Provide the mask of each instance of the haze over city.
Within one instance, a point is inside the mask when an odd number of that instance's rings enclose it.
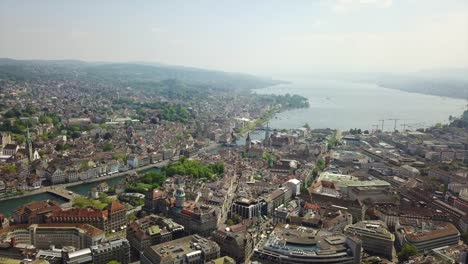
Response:
[[[395,72],[414,71],[438,68],[459,68],[468,66],[468,2],[461,0],[345,0],[288,1],[75,1],[44,1],[2,0],[0,4],[0,56],[21,59],[75,59],[91,61],[108,61],[131,62],[135,61],[156,62],[229,71],[263,74],[280,74],[289,73],[379,71]]]

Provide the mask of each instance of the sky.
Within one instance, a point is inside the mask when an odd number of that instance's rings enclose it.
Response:
[[[164,1],[144,0],[81,0],[77,1],[57,0],[0,0],[0,57],[20,59],[75,59],[91,61],[113,61],[124,62],[145,61],[255,74],[371,71],[376,72],[410,72],[428,69],[468,67],[468,0],[241,0],[230,1],[218,0],[170,0]]]

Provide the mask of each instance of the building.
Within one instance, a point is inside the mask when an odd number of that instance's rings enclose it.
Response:
[[[381,180],[366,180],[362,181],[358,178],[350,175],[339,174],[328,172],[324,172],[320,174],[320,175],[316,181],[318,183],[312,186],[312,192],[329,196],[344,198],[348,198],[351,196],[350,192],[352,188],[361,187],[371,187],[375,190],[389,190],[391,186],[388,182]]]
[[[387,257],[388,259],[392,259],[393,254],[394,250],[394,246],[395,236],[390,232],[388,230],[387,226],[381,221],[361,221],[353,225],[347,225],[344,230],[344,233],[351,236],[356,235],[362,240],[362,246],[364,250],[370,253],[379,255]]]
[[[179,187],[174,194],[175,202],[175,206],[173,206],[169,212],[169,216],[176,222],[184,227],[186,234],[198,234],[202,236],[210,236],[212,232],[217,229],[218,213],[214,206],[206,205],[201,205],[193,201],[186,202],[185,197],[185,193],[182,187]]]
[[[107,230],[109,230],[112,232],[117,231],[123,229],[125,229],[127,224],[127,215],[126,217],[127,210],[123,204],[116,200],[113,200],[109,206],[107,210],[109,219],[107,227]]]
[[[462,211],[463,212],[468,212],[468,199],[465,199],[461,197],[454,199],[454,201],[453,206],[458,209]]]
[[[62,255],[62,262],[65,264],[78,264],[89,263],[91,264],[93,259],[92,253],[90,248],[87,248],[79,250],[70,252],[63,252]]]
[[[166,203],[167,196],[166,192],[156,189],[154,189],[145,195],[145,200],[144,209],[150,212],[157,213],[166,213],[167,211],[167,201]]]
[[[178,239],[184,235],[184,227],[174,222],[172,219],[160,217],[155,215],[150,215],[143,218],[137,220],[129,224],[127,231],[127,238],[129,241],[132,249],[137,252],[143,252],[147,248],[151,246],[170,241],[174,239]]]
[[[15,225],[0,230],[0,241],[3,242],[9,243],[12,248],[19,244],[31,245],[39,249],[47,249],[53,246],[58,248],[69,247],[73,247],[76,249],[83,249],[99,243],[106,237],[103,231],[90,225],[84,224],[34,224],[30,225]]]
[[[183,226],[187,234],[198,234],[202,236],[210,236],[212,232],[217,229],[218,214],[213,206],[205,205],[200,205],[193,203],[184,207],[180,214],[177,214],[177,212],[171,214],[175,222],[176,222]]]
[[[57,247],[72,246],[78,249],[89,247],[98,243],[104,239],[104,232],[92,226],[84,224],[62,224],[58,225],[54,224],[34,224],[29,227],[31,238],[31,243],[37,248],[41,248],[45,249],[53,245]]]
[[[2,214],[0,214],[0,229],[5,228],[9,226],[9,219]]]
[[[223,256],[225,257],[218,258],[214,260],[212,260],[206,263],[211,264],[235,264],[236,262],[235,260],[228,256]]]
[[[46,221],[49,223],[75,223],[88,224],[105,231],[108,231],[105,222],[107,222],[107,214],[103,211],[97,209],[91,208],[74,208],[69,210],[63,211],[58,211],[53,213],[49,215]]]
[[[4,196],[5,194],[6,196],[6,186],[4,181],[0,180],[0,197]]]
[[[13,142],[11,138],[11,134],[7,133],[1,133],[0,136],[0,150],[2,150],[6,145],[14,143]]]
[[[186,237],[156,245],[147,248],[141,256],[140,260],[142,264],[159,264],[161,263],[168,264],[205,263],[220,257],[220,247],[214,242],[197,235],[192,235]]]
[[[408,243],[416,247],[421,253],[436,248],[447,246],[458,245],[460,238],[460,234],[457,228],[453,224],[442,222],[439,223],[417,219],[400,219],[400,223],[396,227],[396,236],[399,246],[401,246]]]
[[[258,261],[264,264],[283,263],[295,264],[300,263],[350,263],[357,264],[361,262],[361,255],[362,251],[360,238],[354,237],[349,237],[342,235],[319,235],[316,230],[305,227],[286,224],[278,224],[270,234],[268,238],[261,242],[254,251],[252,260]]]
[[[266,197],[262,200],[264,201],[266,206],[263,206],[263,209],[262,214],[269,215],[273,215],[274,209],[275,209],[282,205],[287,203],[291,200],[292,196],[292,194],[291,190],[287,187],[282,187],[264,196]]]
[[[17,152],[19,150],[19,146],[15,144],[8,144],[3,147],[2,155],[7,156],[14,156]]]
[[[287,181],[285,185],[291,190],[291,193],[293,197],[300,195],[301,183],[298,179],[291,179]]]
[[[464,253],[468,250],[468,246],[466,245],[458,245],[456,246],[451,246],[453,247],[445,246],[440,248],[432,249],[431,255],[432,255],[439,261],[441,261],[438,263],[468,263],[467,260],[462,260],[463,256]]]
[[[126,209],[121,203],[116,200],[114,200],[106,209],[102,210],[91,208],[76,208],[64,211],[57,211],[52,213],[48,216],[46,221],[49,223],[80,223],[89,224],[93,226],[103,230],[107,233],[115,232],[121,230],[125,228],[127,224]]]
[[[21,207],[16,211],[14,212],[13,217],[15,224],[39,224],[46,223],[48,217],[53,214],[62,211],[59,203],[51,200],[45,201],[37,201],[29,203]]]
[[[130,245],[128,240],[123,238],[120,238],[108,241],[90,247],[92,254],[93,264],[106,264],[113,260],[120,262],[122,264],[128,264],[130,261]]]
[[[244,198],[239,198],[232,204],[231,209],[231,214],[235,214],[239,215],[242,219],[251,219],[255,217],[260,217],[262,208],[263,207],[263,203],[256,200]]]
[[[38,251],[35,256],[36,260],[47,261],[47,263],[54,264],[61,264],[62,262],[62,255],[65,250],[54,248],[56,247],[52,247],[49,249],[45,249],[47,250],[42,249],[38,250]]]
[[[237,263],[245,263],[246,257],[252,253],[253,247],[253,240],[251,235],[247,231],[241,232],[233,232],[229,227],[224,229],[213,232],[211,239],[217,243],[220,247],[221,255],[225,256],[229,256],[233,258]]]

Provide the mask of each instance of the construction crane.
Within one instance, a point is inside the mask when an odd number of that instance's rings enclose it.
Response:
[[[388,119],[386,120],[393,120],[394,122],[394,131],[398,130],[397,129],[397,121],[401,119],[393,118]]]
[[[385,119],[381,119],[383,120],[378,120],[382,123],[381,128],[382,133],[384,130],[384,123]]]
[[[377,125],[373,125],[371,126],[375,128],[375,131],[377,131],[379,127],[379,124],[375,124]]]
[[[402,125],[399,126],[403,127],[403,131],[406,131],[406,126],[407,128],[408,124],[404,122]]]

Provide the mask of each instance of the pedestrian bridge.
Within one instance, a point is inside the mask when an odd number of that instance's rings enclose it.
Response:
[[[72,202],[74,198],[79,196],[81,196],[70,191],[63,187],[55,187],[51,189],[46,192],[56,196],[57,196],[67,201],[68,202]]]

